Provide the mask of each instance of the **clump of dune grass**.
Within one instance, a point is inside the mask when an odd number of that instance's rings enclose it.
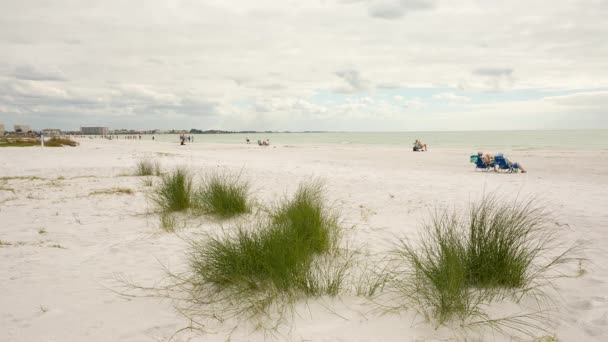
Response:
[[[153,179],[149,177],[146,177],[142,182],[142,184],[146,187],[152,187],[154,183]]]
[[[97,190],[90,193],[90,195],[114,195],[114,194],[118,195],[123,194],[127,194],[131,195],[134,194],[133,190],[129,188],[125,188],[117,187],[116,188],[106,189]]]
[[[530,282],[534,272],[533,262],[544,251],[544,247],[551,238],[546,229],[547,225],[547,218],[545,213],[541,208],[535,207],[529,202],[521,204],[499,204],[495,198],[491,197],[471,206],[469,211],[468,238],[466,261],[468,272],[468,285],[476,287],[490,287],[521,288]]]
[[[250,211],[250,207],[248,200],[249,184],[236,177],[215,173],[203,178],[202,184],[196,195],[196,206],[202,213],[214,215],[221,218],[230,218]]]
[[[163,176],[160,183],[152,194],[152,199],[161,211],[166,212],[181,211],[191,208],[193,201],[193,190],[192,177],[186,169],[179,168],[174,171]]]
[[[461,234],[458,220],[456,216],[443,213],[435,216],[430,224],[425,226],[425,231],[421,238],[417,249],[408,240],[401,240],[399,245],[394,252],[398,260],[406,262],[398,271],[396,281],[392,284],[407,304],[413,304],[429,319],[434,319],[441,323],[455,317],[463,318],[471,314],[475,309],[477,301],[472,297],[467,285],[468,277],[466,261],[466,242]]]
[[[136,166],[135,175],[140,176],[150,176],[154,175],[158,176],[161,175],[161,169],[160,164],[158,161],[154,161],[154,162],[148,159],[144,159],[139,161]]]
[[[49,140],[45,141],[44,146],[51,147],[55,147],[70,146],[74,147],[79,145],[79,143],[73,140],[67,138],[55,137],[51,137]]]
[[[336,215],[330,212],[323,202],[321,186],[317,183],[301,185],[293,198],[274,209],[269,218],[259,220],[254,227],[238,226],[233,232],[192,243],[191,261],[194,283],[198,289],[195,293],[204,293],[205,297],[229,299],[230,303],[247,297],[246,311],[255,311],[264,310],[278,298],[293,298],[301,296],[314,296],[324,294],[337,294],[345,268],[335,267],[333,273],[323,266],[322,260],[335,256],[339,233]],[[263,298],[252,302],[251,298]]]
[[[160,218],[160,228],[167,232],[175,232],[177,227],[177,221],[175,217],[170,213],[161,213]]]
[[[472,317],[483,317],[482,321],[498,326],[497,321],[489,320],[481,308],[496,300],[510,299],[519,300],[524,293],[545,296],[542,286],[546,273],[563,263],[579,259],[569,257],[575,247],[566,248],[557,252],[556,236],[545,211],[531,201],[507,203],[500,202],[494,197],[486,197],[478,203],[471,205],[466,218],[446,212],[437,212],[424,230],[417,245],[408,240],[402,240],[394,252],[396,265],[393,271],[391,285],[404,305],[414,307],[428,319],[442,324],[454,318],[458,318],[464,321]],[[519,326],[520,331],[527,331]]]

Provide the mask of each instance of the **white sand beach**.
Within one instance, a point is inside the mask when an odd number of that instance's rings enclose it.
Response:
[[[557,311],[550,313],[557,323],[549,331],[538,336],[554,336],[560,341],[606,341],[608,331],[608,151],[544,150],[503,151],[512,160],[523,164],[529,173],[508,174],[475,171],[468,157],[477,151],[458,149],[432,149],[425,153],[413,153],[410,149],[390,146],[310,145],[260,147],[256,145],[190,144],[183,146],[173,143],[146,141],[112,141],[83,139],[77,148],[0,148],[0,336],[0,341],[166,341],[190,322],[175,310],[171,300],[150,297],[126,298],[114,292],[122,290],[117,279],[127,279],[143,286],[153,286],[165,277],[163,265],[175,271],[187,267],[187,244],[181,235],[219,231],[221,223],[204,217],[190,220],[176,235],[159,230],[158,215],[150,214],[151,206],[142,177],[130,176],[137,161],[146,158],[159,161],[165,171],[183,165],[196,174],[195,178],[214,170],[238,174],[251,183],[253,197],[259,202],[269,205],[292,193],[300,181],[318,178],[325,182],[327,199],[339,213],[348,244],[373,253],[386,253],[396,236],[416,237],[424,222],[435,208],[446,206],[464,211],[469,203],[491,193],[506,199],[534,197],[549,210],[570,241],[580,240],[585,247],[581,254],[586,260],[565,270],[580,275],[555,280]],[[272,334],[243,324],[233,331],[234,322],[210,325],[208,333],[194,332],[173,337],[178,341],[264,341],[429,341],[468,340],[461,333],[445,328],[438,329],[410,311],[382,314],[364,299],[353,296],[342,296],[337,299],[318,299],[297,305],[295,318]],[[119,187],[132,189],[134,194],[90,194],[95,191]],[[482,336],[485,341],[509,341],[508,337],[498,334]],[[508,304],[492,303],[490,311],[499,315]]]

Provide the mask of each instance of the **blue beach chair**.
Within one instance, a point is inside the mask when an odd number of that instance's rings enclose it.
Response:
[[[481,156],[477,155],[471,155],[470,158],[470,162],[475,164],[476,165],[476,169],[479,169],[485,171],[495,167],[495,162],[491,160],[490,164],[485,164]]]
[[[511,163],[508,159],[504,157],[502,153],[500,153],[495,156],[495,161],[499,168],[499,170],[509,172],[517,172],[519,168],[519,167],[518,163]]]

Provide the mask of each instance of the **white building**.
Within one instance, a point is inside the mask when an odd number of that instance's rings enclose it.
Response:
[[[30,125],[20,125],[16,124],[15,126],[14,124],[14,131],[17,133],[25,133],[32,132],[32,129]]]
[[[81,127],[81,130],[82,134],[89,135],[108,135],[108,131],[109,131],[108,127]]]
[[[57,136],[62,134],[60,133],[62,133],[60,129],[43,129],[42,133],[46,136]]]

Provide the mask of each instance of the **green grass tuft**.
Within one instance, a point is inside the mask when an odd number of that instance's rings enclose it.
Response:
[[[127,188],[123,188],[117,187],[118,188],[107,189],[97,190],[90,193],[90,195],[114,195],[114,194],[118,195],[123,194],[127,194],[131,195],[134,193],[132,189]]]
[[[192,206],[193,191],[192,186],[192,178],[188,171],[184,169],[177,169],[173,172],[163,176],[160,183],[153,192],[152,199],[161,210],[165,212],[180,211],[188,209]]]
[[[395,252],[397,257],[407,262],[403,277],[398,278],[397,287],[406,297],[414,302],[428,318],[435,318],[440,324],[456,316],[463,317],[472,311],[470,293],[467,288],[466,248],[463,240],[458,231],[458,222],[455,216],[444,214],[434,216],[432,223],[424,228],[426,234],[422,236],[419,249],[414,249],[410,243],[402,240],[401,245]]]
[[[140,161],[139,161],[136,166],[135,174],[138,176],[150,176],[154,175],[158,176],[161,175],[161,169],[160,165],[157,161],[153,162],[151,160],[145,159]]]
[[[546,218],[544,212],[539,208],[534,208],[531,203],[517,204],[499,204],[495,198],[490,197],[471,207],[469,214],[469,228],[467,252],[468,284],[475,287],[494,287],[517,288],[525,286],[529,281],[531,265],[542,250],[544,239],[538,240],[539,234],[546,225]]]
[[[553,248],[554,232],[548,228],[548,219],[542,209],[530,202],[502,204],[493,197],[486,197],[480,203],[471,205],[467,218],[463,220],[454,214],[436,213],[430,224],[427,225],[416,249],[410,241],[403,240],[394,253],[397,264],[391,275],[391,285],[403,299],[429,318],[441,324],[453,318],[465,319],[474,316],[483,316],[481,306],[498,299],[502,299],[516,291],[523,294],[533,289],[542,295],[539,284],[544,273],[562,263],[575,260],[567,256],[573,251],[572,247],[557,255],[546,255]]]
[[[79,143],[70,139],[66,138],[55,137],[51,137],[49,140],[45,141],[44,146],[51,147],[55,147],[70,146],[74,147],[79,145]]]
[[[247,199],[249,188],[248,183],[241,181],[237,178],[215,173],[203,179],[203,183],[199,191],[196,195],[196,205],[203,213],[215,215],[221,218],[228,218],[251,211]]]
[[[323,205],[320,185],[316,184],[300,185],[293,199],[281,205],[272,212],[269,219],[260,221],[253,229],[240,226],[232,233],[205,241],[193,242],[191,263],[196,283],[213,293],[222,293],[226,291],[238,297],[244,296],[253,298],[263,293],[266,299],[282,296],[337,294],[344,274],[344,268],[336,267],[331,271],[323,267],[322,259],[331,258],[336,249],[339,230],[336,217]],[[258,303],[252,304],[250,308],[264,308],[273,301],[269,300],[262,304]]]
[[[175,217],[169,213],[161,213],[160,218],[160,228],[167,232],[175,232],[177,227],[177,221]]]
[[[300,186],[292,200],[284,203],[271,215],[273,224],[278,227],[283,227],[283,229],[293,235],[294,239],[301,241],[306,241],[313,252],[318,253],[322,253],[328,251],[336,241],[337,236],[336,231],[333,227],[337,226],[337,222],[336,217],[328,213],[327,208],[323,205],[322,190],[322,185],[318,182]]]
[[[154,183],[153,179],[149,177],[145,178],[142,182],[142,184],[146,187],[152,187]]]

